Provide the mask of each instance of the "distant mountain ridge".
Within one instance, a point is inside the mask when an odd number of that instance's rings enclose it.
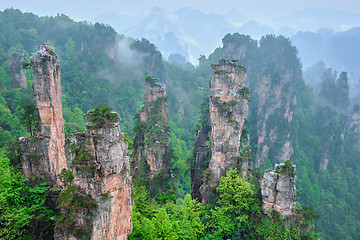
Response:
[[[308,8],[294,12],[288,15],[282,16],[265,23],[262,23],[243,14],[234,9],[225,14],[205,13],[199,10],[185,7],[172,12],[166,12],[162,7],[155,7],[138,16],[131,16],[127,14],[118,14],[114,12],[99,15],[91,20],[108,24],[115,28],[117,31],[136,38],[146,38],[156,45],[166,59],[171,53],[177,53],[183,55],[189,61],[194,64],[198,64],[198,57],[201,55],[207,55],[211,53],[213,49],[221,46],[221,38],[228,33],[238,32],[249,35],[258,40],[263,36],[268,34],[283,35],[289,38],[299,31],[316,31],[321,28],[332,29],[339,31],[346,30],[356,26],[360,21],[360,15],[343,11],[324,8]],[[278,29],[272,27],[276,25]]]

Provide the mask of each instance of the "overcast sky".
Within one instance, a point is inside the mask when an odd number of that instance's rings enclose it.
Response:
[[[296,11],[311,7],[322,8],[327,8],[335,10],[341,10],[353,13],[360,14],[360,0],[344,0],[340,1],[336,0],[267,0],[218,0],[220,1],[209,0],[129,0],[73,0],[0,0],[0,11],[12,7],[17,8],[23,11],[29,11],[41,15],[54,15],[58,13],[63,13],[76,20],[89,20],[100,14],[112,11],[119,14],[123,13],[136,15],[155,6],[161,7],[168,11],[173,11],[185,6],[203,11],[207,13],[225,13],[234,8],[239,12],[253,19],[263,22],[269,21],[280,16],[289,14]]]

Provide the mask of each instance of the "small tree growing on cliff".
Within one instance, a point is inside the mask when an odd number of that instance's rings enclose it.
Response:
[[[33,137],[33,130],[38,123],[39,119],[39,117],[34,104],[28,104],[21,107],[21,120],[27,129],[30,133],[31,137]]]
[[[277,172],[281,174],[283,174],[287,175],[291,177],[295,177],[296,173],[295,168],[294,170],[293,163],[289,160],[287,160],[283,163],[285,164],[281,164]]]
[[[113,112],[112,113],[112,108],[101,104],[100,104],[95,107],[95,108],[85,115],[88,119],[90,121],[97,124],[97,125],[101,125],[104,124],[109,121],[115,121],[117,114]]]

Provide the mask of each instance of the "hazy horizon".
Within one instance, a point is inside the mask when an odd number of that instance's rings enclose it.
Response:
[[[355,71],[338,64],[333,64],[320,50],[322,42],[326,42],[329,37],[340,31],[346,31],[354,27],[360,27],[360,0],[343,0],[340,5],[334,1],[291,1],[279,0],[270,2],[265,0],[255,1],[244,1],[240,3],[234,0],[225,0],[220,2],[200,0],[196,1],[185,0],[181,1],[158,0],[150,1],[141,0],[135,2],[107,0],[102,1],[88,0],[68,1],[38,0],[34,1],[18,0],[0,0],[0,10],[11,8],[19,9],[23,12],[30,12],[42,16],[54,16],[58,14],[64,14],[77,21],[87,21],[93,23],[98,22],[110,25],[119,33],[131,37],[140,39],[145,38],[156,45],[166,60],[173,53],[179,53],[195,66],[198,62],[198,56],[203,55],[207,56],[222,45],[221,39],[228,33],[237,32],[248,35],[257,40],[267,34],[283,35],[290,38],[298,49],[304,67],[308,67],[320,60],[324,60],[328,65],[342,71]],[[318,38],[323,38],[320,42],[316,42]],[[316,34],[306,33],[308,30]]]
[[[188,7],[194,9],[207,13],[219,14],[224,15],[234,9],[248,20],[255,20],[261,24],[265,24],[278,29],[287,26],[294,28],[294,26],[289,26],[290,22],[282,22],[281,19],[287,16],[294,15],[307,9],[319,8],[318,15],[321,14],[321,8],[339,12],[341,11],[349,13],[349,15],[360,15],[360,1],[356,0],[343,0],[340,5],[337,1],[327,1],[323,0],[317,1],[312,1],[308,0],[302,1],[290,1],[286,0],[268,1],[264,0],[256,1],[245,1],[241,2],[234,0],[225,0],[220,2],[202,0],[194,1],[187,0],[179,1],[158,0],[150,1],[142,0],[134,2],[123,1],[105,0],[100,2],[93,0],[83,1],[85,0],[72,1],[66,0],[62,1],[40,0],[33,1],[21,0],[2,0],[0,3],[0,10],[13,7],[25,12],[31,12],[43,16],[52,16],[59,13],[64,14],[78,21],[88,21],[92,22],[97,16],[111,13],[119,15],[123,15],[136,16],[144,13],[154,7],[158,7],[162,8],[169,13],[184,7]],[[343,30],[347,30],[353,26],[339,26]],[[354,21],[354,26],[359,23]]]

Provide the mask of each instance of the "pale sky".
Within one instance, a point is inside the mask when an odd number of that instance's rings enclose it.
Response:
[[[346,11],[352,13],[360,14],[360,0],[344,0],[340,1],[330,0],[275,0],[271,1],[267,0],[222,0],[218,1],[210,0],[135,0],[131,1],[127,0],[60,0],[0,0],[0,11],[12,7],[17,8],[23,11],[30,11],[40,15],[54,15],[58,13],[63,13],[76,20],[90,20],[100,14],[112,11],[119,14],[124,13],[136,15],[151,8],[156,6],[164,8],[167,11],[173,11],[185,6],[203,11],[207,13],[225,13],[234,8],[239,12],[253,19],[261,21],[269,21],[280,16],[286,15],[299,10],[312,7]]]

